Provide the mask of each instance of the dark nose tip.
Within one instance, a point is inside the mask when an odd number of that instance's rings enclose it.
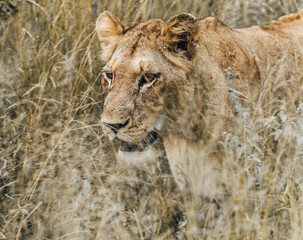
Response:
[[[128,124],[130,121],[129,119],[123,123],[115,123],[101,122],[104,124],[110,128],[111,128],[112,131],[116,134],[118,130],[122,129],[123,128],[128,125]]]

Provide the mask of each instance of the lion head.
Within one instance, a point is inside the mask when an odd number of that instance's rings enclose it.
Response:
[[[186,13],[178,14],[166,22],[158,19],[154,19],[141,23],[130,28],[125,28],[117,18],[106,10],[98,18],[96,24],[96,30],[102,46],[102,59],[107,62],[102,71],[102,85],[104,97],[104,105],[101,124],[105,133],[111,140],[117,138],[122,141],[119,152],[125,155],[140,156],[154,146],[160,136],[176,133],[180,130],[175,123],[178,122],[178,117],[187,107],[184,100],[188,87],[188,75],[191,71],[195,63],[199,28],[199,24],[196,18]]]

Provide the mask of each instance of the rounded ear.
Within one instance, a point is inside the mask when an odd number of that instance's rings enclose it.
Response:
[[[161,31],[159,44],[162,49],[163,53],[173,62],[183,68],[187,68],[191,66],[188,65],[193,65],[193,62],[196,56],[196,49],[199,37],[199,21],[192,15],[188,13],[182,13],[172,17],[166,22]]]
[[[120,39],[123,34],[123,27],[119,19],[115,17],[112,13],[108,11],[103,11],[105,12],[101,13],[97,19],[96,24],[96,30],[99,38],[101,42],[102,50],[103,48],[102,56],[103,60],[108,61],[112,55],[117,46],[118,43]]]

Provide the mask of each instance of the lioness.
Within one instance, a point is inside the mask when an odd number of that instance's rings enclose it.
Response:
[[[238,92],[242,102],[252,101],[255,94],[265,83],[275,67],[284,56],[288,56],[293,64],[289,69],[291,74],[293,69],[303,69],[302,59],[303,33],[302,14],[298,13],[287,15],[266,26],[255,26],[243,29],[231,29],[215,18],[209,17],[199,20],[189,13],[182,13],[174,16],[167,21],[156,19],[149,20],[129,28],[125,28],[117,18],[108,10],[99,15],[96,24],[96,30],[102,46],[102,58],[108,63],[103,67],[102,83],[104,98],[104,107],[101,122],[104,132],[111,140],[117,138],[122,141],[118,154],[120,158],[136,161],[154,157],[154,150],[158,137],[162,136],[169,163],[174,177],[181,188],[186,187],[186,175],[190,174],[188,164],[191,160],[189,156],[191,151],[195,152],[204,145],[215,141],[222,132],[227,130],[232,113],[232,108],[228,103],[228,88],[225,77],[225,69],[230,68],[235,75],[234,90]]]

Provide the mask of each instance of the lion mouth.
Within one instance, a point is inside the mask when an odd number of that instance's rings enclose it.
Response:
[[[123,152],[142,152],[148,149],[149,147],[154,145],[157,141],[159,136],[157,132],[155,131],[150,131],[145,138],[140,141],[142,142],[138,145],[133,143],[123,141],[120,146],[119,150]]]

